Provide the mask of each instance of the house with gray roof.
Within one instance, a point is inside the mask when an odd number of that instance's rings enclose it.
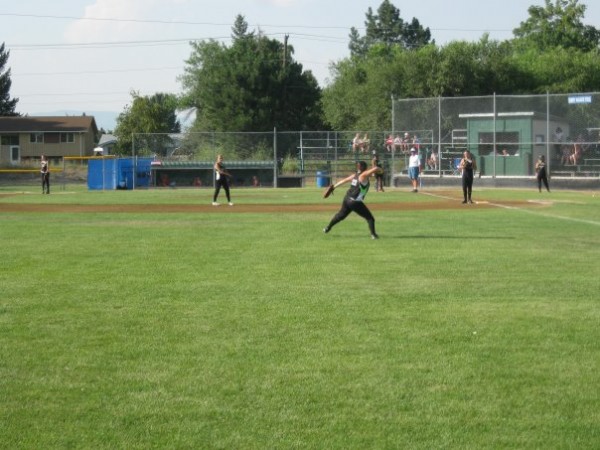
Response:
[[[60,159],[66,156],[93,156],[93,150],[97,141],[98,129],[93,116],[45,116],[31,117],[12,116],[8,117],[0,117],[0,165],[16,165],[27,161],[39,159],[43,153],[50,159]]]

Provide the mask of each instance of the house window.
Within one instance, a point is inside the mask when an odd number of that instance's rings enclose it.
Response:
[[[43,133],[35,132],[37,133],[30,133],[30,143],[43,143],[44,139],[44,137]]]
[[[61,133],[60,136],[61,143],[73,143],[74,141],[74,133]]]
[[[3,145],[9,146],[10,145],[19,145],[19,136],[17,135],[2,135],[0,139],[0,144]]]

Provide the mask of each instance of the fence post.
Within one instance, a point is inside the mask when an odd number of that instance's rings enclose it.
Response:
[[[550,105],[549,101],[550,97],[549,91],[547,91],[546,96],[547,105],[546,106],[546,156],[547,172],[549,176],[552,170],[551,166],[550,149]],[[534,173],[535,175],[535,170]]]
[[[494,91],[493,96],[493,151],[493,172],[492,177],[496,179],[496,169],[497,151],[496,144],[496,125],[497,127],[496,120],[497,116],[496,105],[496,94]]]
[[[277,131],[276,127],[274,127],[273,132],[273,158],[274,163],[273,174],[273,184],[274,188],[278,188],[278,183],[277,179],[278,175],[277,166]]]
[[[442,97],[438,95],[438,143],[437,160],[438,170],[438,174],[441,179],[442,173],[442,158],[441,135],[441,113]]]

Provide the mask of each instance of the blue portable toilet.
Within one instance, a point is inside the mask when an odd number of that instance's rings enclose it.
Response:
[[[88,161],[88,171],[87,182],[89,190],[112,190],[116,189],[117,183],[117,159],[111,158],[93,159]]]

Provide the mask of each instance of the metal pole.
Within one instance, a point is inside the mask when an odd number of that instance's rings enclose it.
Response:
[[[392,150],[390,166],[391,170],[390,179],[390,187],[394,185],[394,180],[395,158],[395,146],[392,142]],[[391,94],[392,112],[391,117],[392,115],[392,123],[391,125],[392,137],[395,141],[395,134],[396,136],[395,127],[395,105],[394,96],[395,95]]]
[[[277,176],[278,178],[277,169],[277,131],[276,127],[274,127],[273,134],[273,163],[274,161],[273,176],[274,177],[273,184],[274,188],[278,188]]]
[[[441,170],[442,165],[441,161],[442,157],[441,148],[441,120],[442,122],[441,113],[441,108],[442,100],[440,95],[438,98],[438,144],[437,142],[438,149],[437,156],[438,174],[440,178],[442,175],[442,168]]]
[[[135,153],[136,155],[135,148],[135,133],[132,133],[132,171],[135,158]],[[135,183],[136,182],[132,181],[132,189],[135,189]],[[132,180],[134,179],[133,174],[132,172]],[[126,179],[125,181],[125,186],[126,184]]]
[[[549,104],[550,94],[548,90],[546,95],[547,103],[547,109],[546,114],[547,112],[546,127],[546,156],[547,172],[550,176],[551,172],[550,143],[550,102]]]
[[[493,172],[492,177],[495,178],[496,176],[496,157],[497,153],[496,144],[496,119],[497,115],[496,106],[496,95],[494,91],[493,98]]]

